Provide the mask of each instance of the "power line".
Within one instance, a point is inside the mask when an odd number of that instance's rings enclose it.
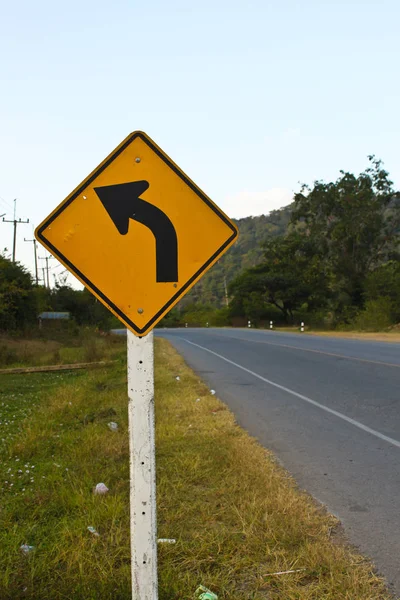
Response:
[[[67,281],[69,273],[67,269],[65,269],[62,271],[57,273],[53,273],[53,275],[54,281],[56,286],[61,284],[61,286],[65,286],[67,283]]]
[[[50,270],[61,268],[63,268],[63,265],[61,263],[57,263],[59,264],[53,265],[51,268],[50,266]]]
[[[2,203],[0,198],[0,202],[2,205],[2,210],[6,210],[7,213],[10,210],[8,206],[3,202]]]
[[[12,210],[12,205],[6,200],[1,196],[0,197],[0,201],[10,209]]]

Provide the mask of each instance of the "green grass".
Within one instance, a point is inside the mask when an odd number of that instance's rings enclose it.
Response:
[[[199,583],[218,593],[220,600],[312,600],[385,600],[388,596],[380,580],[374,574],[369,563],[337,542],[337,522],[297,488],[292,480],[261,447],[235,424],[232,416],[164,340],[156,340],[156,410],[159,537],[177,539],[176,545],[159,545],[159,600],[191,600]],[[0,376],[0,428],[5,441],[0,444],[0,600],[34,599],[39,600],[130,600],[129,487],[125,351],[116,344],[109,353],[118,361],[106,369],[84,372]],[[93,496],[94,485],[103,481],[111,491],[105,496]],[[303,568],[300,573],[267,577],[270,572]],[[22,543],[36,548],[26,556],[19,549]],[[119,423],[118,432],[111,432],[106,424],[111,420]],[[94,526],[100,535],[96,538],[86,527]]]
[[[15,414],[15,420],[3,446],[0,476],[1,497],[0,558],[0,599],[35,598],[42,600],[53,598],[124,598],[129,587],[129,562],[128,475],[125,386],[125,369],[122,350],[120,360],[111,370],[102,369],[95,374],[91,372],[11,376],[4,375],[0,377],[1,397],[9,417]],[[101,481],[106,482],[111,491],[107,498],[94,496],[91,488]],[[111,419],[120,422],[120,431],[114,434],[106,426]],[[34,546],[35,550],[27,557],[18,548],[24,543]],[[96,538],[86,530],[89,525],[96,527],[102,537]]]

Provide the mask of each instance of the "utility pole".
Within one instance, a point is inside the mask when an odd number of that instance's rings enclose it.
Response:
[[[6,223],[13,223],[14,228],[13,243],[13,255],[12,262],[15,263],[16,251],[16,241],[17,225],[20,224],[25,224],[29,223],[29,219],[23,221],[20,217],[17,221],[16,214],[16,199],[14,199],[14,216],[13,220],[7,220],[3,217],[2,221]]]
[[[228,308],[229,304],[229,298],[228,294],[227,283],[226,276],[224,276],[224,281],[225,299],[226,305]]]
[[[29,239],[24,238],[24,241],[27,242],[33,242],[34,248],[35,267],[35,271],[36,285],[38,285],[38,280],[39,280],[38,276],[38,272],[37,253],[37,244],[36,239],[29,240]]]
[[[43,277],[45,288],[46,286],[49,290],[50,289],[49,270],[48,260],[55,258],[52,256],[47,256],[45,257],[39,257],[39,260],[45,260],[46,262],[46,266],[47,267],[43,268]],[[44,272],[46,268],[47,280],[47,287],[44,278]]]

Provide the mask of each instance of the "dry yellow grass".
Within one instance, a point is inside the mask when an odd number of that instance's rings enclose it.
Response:
[[[339,338],[378,341],[391,342],[400,343],[400,333],[396,331],[396,332],[379,333],[347,332],[332,332],[308,332],[309,335],[315,335],[332,337]]]
[[[103,337],[91,330],[81,330],[79,336],[72,336],[62,332],[57,333],[59,340],[51,339],[34,339],[14,338],[0,334],[0,367],[23,366],[38,366],[84,362],[95,362],[108,357],[113,351],[113,347],[121,344],[124,340],[116,336]],[[44,333],[51,336],[51,332]]]
[[[303,336],[307,335],[329,337],[349,339],[367,340],[374,341],[380,341],[398,343],[400,342],[400,335],[399,331],[377,332],[360,332],[354,331],[350,332],[342,331],[309,331],[306,326],[305,332],[300,332],[299,328],[287,327],[278,327],[273,331],[295,333]]]

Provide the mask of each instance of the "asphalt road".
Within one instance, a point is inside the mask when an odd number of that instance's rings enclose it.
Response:
[[[157,330],[157,334],[168,338],[185,358],[187,362],[216,392],[235,414],[238,422],[277,456],[303,489],[308,491],[342,521],[350,541],[373,560],[380,573],[385,576],[396,597],[400,595],[400,344],[318,337],[252,330],[216,329]]]

